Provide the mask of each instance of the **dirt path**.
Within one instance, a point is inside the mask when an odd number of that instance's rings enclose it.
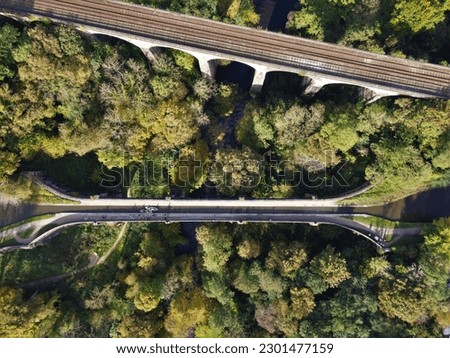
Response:
[[[91,254],[89,257],[89,263],[84,267],[80,269],[67,273],[52,276],[30,281],[23,282],[18,285],[19,287],[27,289],[36,289],[43,286],[48,286],[56,283],[65,279],[71,278],[75,276],[85,272],[99,265],[102,265],[115,250],[121,240],[125,234],[126,230],[128,226],[128,223],[124,223],[115,241],[105,254],[100,257],[95,253]]]

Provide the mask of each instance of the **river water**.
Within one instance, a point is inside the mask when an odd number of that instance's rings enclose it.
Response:
[[[259,26],[260,26],[271,31],[284,31],[288,14],[299,4],[297,0],[254,0],[255,10],[260,16]],[[242,90],[247,91],[250,89],[253,77],[254,70],[250,67],[244,64],[236,62],[232,62],[230,65],[217,68],[216,79],[219,82],[229,82],[238,84]]]

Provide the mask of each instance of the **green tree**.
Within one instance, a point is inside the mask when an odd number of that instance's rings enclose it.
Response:
[[[359,137],[357,131],[354,129],[357,125],[355,118],[351,118],[348,113],[341,113],[330,116],[329,121],[322,126],[320,130],[320,134],[324,137],[331,146],[339,150],[343,153],[346,153],[358,143]]]
[[[215,155],[215,160],[210,169],[210,179],[217,187],[218,191],[226,195],[231,196],[238,194],[248,193],[260,183],[260,159],[258,155],[248,148],[239,149],[225,148],[217,151]]]
[[[145,65],[132,59],[123,62],[116,53],[105,61],[103,66],[105,81],[101,87],[101,97],[107,108],[102,126],[102,131],[108,140],[99,152],[99,159],[109,167],[126,165],[130,162],[141,160],[148,151],[156,153],[184,146],[195,138],[197,131],[195,116],[195,111],[185,99],[187,91],[182,79],[179,69],[168,56],[159,56],[153,67],[154,72],[150,74]],[[123,164],[125,152],[127,161]]]
[[[218,0],[171,0],[170,10],[192,15],[199,17],[210,18],[214,18],[217,13],[217,8]]]
[[[159,276],[152,278],[145,278],[136,276],[136,274],[132,273],[126,277],[125,282],[129,287],[126,293],[126,297],[133,300],[135,307],[140,310],[145,312],[149,312],[155,309],[158,305],[162,297],[163,278]]]
[[[419,260],[420,267],[424,273],[424,283],[426,287],[425,293],[428,301],[428,309],[440,325],[444,328],[450,325],[450,309],[449,304],[450,294],[447,288],[447,283],[450,270],[450,218],[443,218],[434,221],[432,226],[427,227],[424,231],[425,242],[420,251]]]
[[[258,274],[259,285],[261,290],[267,293],[269,299],[281,298],[287,286],[286,281],[282,277],[275,273],[269,270],[261,270]]]
[[[265,262],[266,267],[271,270],[276,270],[284,277],[294,279],[298,271],[307,261],[307,254],[305,248],[300,242],[296,241],[290,242],[278,241],[272,243],[271,248]]]
[[[335,297],[329,301],[328,309],[331,315],[331,330],[333,337],[370,337],[371,331],[370,319],[375,316],[378,310],[378,304],[376,295],[370,290],[368,290],[367,281],[365,278],[354,277],[343,283]]]
[[[325,168],[335,166],[341,161],[341,157],[337,155],[336,150],[330,143],[317,133],[316,133],[306,139],[305,141],[297,143],[293,149],[287,153],[286,157],[288,160],[288,168],[294,169],[300,166],[311,172],[318,172],[325,169]]]
[[[11,25],[5,24],[0,29],[0,81],[13,77],[15,72],[13,67],[14,63],[12,52],[15,47],[19,41],[19,30],[15,27]]]
[[[201,338],[241,338],[246,336],[247,334],[244,317],[246,313],[231,310],[225,306],[221,306],[214,309],[210,314],[206,323],[202,325],[197,326],[195,333],[196,337]]]
[[[193,86],[194,93],[198,96],[201,100],[206,101],[210,99],[215,95],[217,94],[218,88],[217,84],[204,78],[201,78],[196,81]]]
[[[422,31],[434,29],[436,25],[445,20],[445,12],[450,10],[450,1],[446,0],[396,0],[395,7],[391,20],[391,24],[394,26],[407,26],[414,33]]]
[[[84,303],[84,307],[91,310],[99,310],[112,303],[115,297],[115,291],[113,285],[109,284],[100,289],[98,286],[95,286],[93,290],[89,293],[89,297],[85,298]]]
[[[169,300],[179,289],[187,290],[193,287],[194,283],[194,276],[196,273],[194,270],[194,259],[192,256],[182,255],[174,262],[168,270],[165,276],[164,285],[162,291],[163,299]]]
[[[312,38],[318,40],[335,41],[343,31],[342,23],[347,17],[349,13],[353,10],[355,1],[321,0],[300,0],[301,10],[295,13],[286,26],[292,30],[299,30],[303,33]]]
[[[415,184],[428,182],[432,179],[433,175],[431,166],[423,160],[420,151],[413,146],[401,141],[389,138],[383,140],[379,143],[371,145],[371,150],[376,156],[376,162],[366,168],[366,178],[373,182],[378,182],[385,181],[389,183],[393,186],[397,186],[406,181],[416,180]]]
[[[202,276],[203,280],[203,286],[206,297],[217,299],[216,300],[224,306],[235,307],[234,296],[234,292],[228,288],[228,281],[223,274],[209,274],[207,273]]]
[[[251,265],[243,263],[236,269],[235,277],[233,282],[233,286],[240,291],[246,294],[252,294],[258,292],[260,287],[259,284],[259,280],[258,276],[261,272],[261,268],[257,261],[253,261]]]
[[[173,183],[182,189],[184,193],[188,193],[200,188],[207,180],[208,168],[210,164],[209,150],[206,142],[200,139],[198,139],[195,144],[184,147],[180,150],[178,160],[171,170],[171,178]]]
[[[218,88],[217,93],[213,98],[213,109],[214,113],[218,116],[228,116],[232,114],[236,105],[238,91],[237,93],[237,86],[232,84],[220,84]]]
[[[9,143],[3,150],[20,155],[20,159],[30,159],[39,151],[43,151],[53,157],[59,157],[69,152],[84,154],[88,151],[98,148],[101,144],[101,140],[92,140],[92,128],[96,126],[84,120],[91,109],[88,105],[92,99],[92,85],[95,81],[93,64],[89,57],[96,57],[85,48],[83,40],[77,32],[67,27],[47,27],[37,23],[34,27],[26,28],[20,41],[13,39],[17,34],[8,27],[4,28],[4,36],[11,41],[11,46],[2,46],[4,53],[11,51],[10,58],[16,63],[17,73],[13,82],[9,85],[2,85],[0,92],[0,113],[3,129],[0,133],[2,137],[7,134]]]
[[[285,112],[274,118],[274,126],[276,130],[276,135],[275,137],[276,145],[286,149],[291,148],[298,142],[306,139],[322,125],[324,118],[325,106],[320,103],[316,103],[309,107],[298,104],[291,105]]]
[[[429,265],[435,267],[435,270],[440,271],[444,273],[450,271],[450,217],[442,218],[434,221],[432,226],[425,229],[424,234],[425,239],[422,257],[425,260],[429,260]]]
[[[196,239],[201,245],[201,249],[203,260],[203,265],[206,269],[208,271],[220,274],[232,254],[232,248],[233,238],[227,231],[227,225],[202,225],[196,229]]]
[[[330,246],[326,246],[328,247],[318,255],[314,257],[311,261],[310,266],[312,272],[316,273],[321,276],[330,288],[337,287],[344,281],[350,278],[351,276],[346,266],[346,260],[341,257],[340,253],[336,253],[334,248]]]

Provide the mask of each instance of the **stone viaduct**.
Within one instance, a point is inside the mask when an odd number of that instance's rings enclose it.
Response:
[[[152,62],[161,48],[171,48],[189,53],[197,59],[201,73],[207,78],[214,79],[218,60],[236,61],[247,65],[255,70],[251,87],[252,91],[259,91],[263,86],[267,73],[277,71],[293,73],[304,77],[304,93],[311,95],[320,90],[323,86],[331,84],[344,84],[361,87],[367,100],[371,102],[385,96],[410,96],[420,98],[437,98],[450,99],[450,68],[377,54],[345,47],[257,29],[252,29],[130,4],[112,0],[24,0],[0,0],[0,10],[3,15],[22,20],[32,17],[42,17],[75,26],[80,30],[95,35],[105,35],[123,40],[140,48]]]

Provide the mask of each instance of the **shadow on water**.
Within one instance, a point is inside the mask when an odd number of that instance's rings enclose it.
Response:
[[[255,10],[260,16],[259,27],[266,28],[271,31],[284,31],[286,25],[288,13],[298,5],[298,0],[254,0]],[[216,79],[219,82],[229,82],[238,84],[241,90],[247,91],[250,89],[254,74],[254,70],[250,67],[244,64],[235,62],[232,62],[227,66],[217,68]]]
[[[181,223],[181,231],[183,235],[187,240],[183,245],[178,245],[175,249],[176,255],[187,254],[192,254],[196,252],[198,246],[198,242],[196,239],[196,230],[200,223]]]
[[[284,31],[287,21],[288,14],[293,10],[297,8],[299,4],[299,0],[275,0],[276,4],[273,11],[268,28],[271,31],[280,31],[278,30]]]
[[[260,15],[260,19],[259,24],[261,27],[266,28],[271,31],[284,31],[287,20],[287,17],[290,11],[294,10],[299,4],[298,0],[253,0],[256,12]]]
[[[263,28],[269,28],[269,27],[274,10],[277,3],[277,0],[255,0],[253,1],[256,13],[260,16],[259,22],[259,26]]]
[[[237,62],[232,62],[228,65],[224,66],[218,66],[216,74],[216,82],[228,82],[238,84],[240,89],[246,91],[250,90],[251,85],[253,78],[254,73],[254,69],[247,65]]]
[[[357,210],[392,220],[398,220],[408,222],[430,222],[437,218],[450,216],[450,187],[443,188],[437,188],[422,192],[383,205]]]

